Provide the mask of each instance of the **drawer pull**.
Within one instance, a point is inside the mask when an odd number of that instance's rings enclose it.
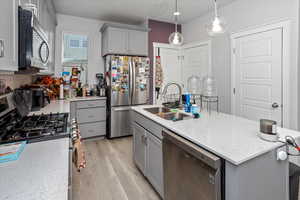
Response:
[[[95,131],[93,130],[88,130],[89,133],[93,133]]]
[[[89,115],[88,118],[94,118],[94,116],[93,115]]]

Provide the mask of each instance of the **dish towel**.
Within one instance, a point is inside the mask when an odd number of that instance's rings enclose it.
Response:
[[[156,56],[156,61],[155,65],[156,69],[155,74],[155,89],[157,94],[156,95],[157,100],[159,97],[160,91],[162,86],[163,80],[163,71],[161,63],[161,58],[160,56]]]
[[[86,167],[86,160],[85,156],[84,145],[81,140],[81,139],[80,135],[78,138],[73,141],[73,148],[74,146],[73,155],[73,163],[74,163],[76,168],[78,172],[82,171],[80,170]]]

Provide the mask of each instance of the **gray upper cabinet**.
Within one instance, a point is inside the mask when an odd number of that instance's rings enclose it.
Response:
[[[1,1],[0,12],[0,67],[0,71],[17,71],[18,69],[18,0],[3,0]]]
[[[143,31],[129,30],[128,33],[128,52],[133,55],[148,55],[148,47],[147,41],[148,43],[147,37],[148,39],[148,33]]]
[[[113,27],[106,25],[105,25],[101,28],[102,38],[102,56],[103,56],[111,54],[130,55],[139,56],[147,56],[148,54],[148,30],[139,28],[136,28],[139,30],[132,29],[131,25],[130,28],[118,27]]]
[[[107,47],[108,49],[103,51],[105,51],[107,55],[108,54],[114,53],[115,54],[126,54],[127,52],[127,41],[128,33],[127,31],[123,29],[111,28],[109,27],[107,30],[108,42],[106,42],[108,46]]]

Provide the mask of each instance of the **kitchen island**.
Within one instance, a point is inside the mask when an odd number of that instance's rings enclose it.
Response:
[[[189,119],[175,122],[164,119],[143,109],[156,106],[138,106],[132,108],[133,112],[132,121],[144,129],[150,137],[157,136],[156,139],[162,139],[161,133],[152,134],[148,134],[165,129],[171,131],[181,137],[192,143],[221,158],[224,162],[224,172],[222,185],[225,186],[223,192],[226,200],[287,200],[288,196],[289,160],[277,160],[277,151],[281,148],[285,149],[284,144],[280,142],[268,142],[263,140],[258,137],[259,129],[259,123],[239,117],[221,113],[201,113],[201,119]],[[296,138],[300,136],[298,132],[286,129],[280,128],[278,130],[281,139],[288,135],[292,136]],[[148,159],[146,164],[151,163]],[[160,192],[162,196],[164,192]],[[146,170],[150,167],[145,167]],[[147,135],[142,137],[144,139]],[[145,172],[148,174],[152,172]]]
[[[69,138],[65,138],[63,139],[53,140],[49,141],[27,144],[19,159],[16,161],[0,164],[0,186],[1,190],[0,195],[0,199],[6,200],[68,200],[69,168]]]

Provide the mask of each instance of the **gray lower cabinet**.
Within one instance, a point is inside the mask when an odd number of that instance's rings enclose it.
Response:
[[[106,131],[106,123],[104,120],[103,122],[99,122],[93,123],[95,122],[89,123],[87,123],[79,124],[79,127],[80,131],[84,138],[86,138],[98,136],[105,135]]]
[[[163,199],[164,195],[163,176],[162,139],[157,136],[162,134],[160,133],[155,133],[150,131],[153,130],[161,131],[162,129],[159,125],[144,117],[132,111],[132,123],[133,145],[133,153],[134,161],[136,165],[141,171],[151,184],[154,188],[160,195]],[[152,124],[154,126],[148,126]]]
[[[77,113],[76,115],[78,123],[82,124],[83,123],[88,123],[101,121],[105,121],[106,119],[106,114],[105,116],[106,111],[106,107],[97,107],[93,108],[89,108],[77,109]]]
[[[276,149],[255,158],[240,165],[234,165],[226,161],[225,168],[226,174],[225,185],[226,187],[225,198],[227,200],[289,200],[289,164],[288,160],[282,161],[277,161],[277,149]]]
[[[145,141],[146,136],[146,132],[144,128],[139,125],[135,123],[132,125],[133,135],[133,154],[135,163],[142,172],[144,175],[146,172],[146,139]]]
[[[146,151],[146,176],[158,193],[163,197],[163,167],[162,146],[162,142],[161,140],[157,138],[149,132],[147,132],[146,141],[146,146],[147,144]]]
[[[70,105],[70,115],[71,119],[77,119],[77,120],[82,138],[88,138],[101,136],[105,136],[106,134],[106,99],[102,99],[104,100],[90,100],[72,101]]]

